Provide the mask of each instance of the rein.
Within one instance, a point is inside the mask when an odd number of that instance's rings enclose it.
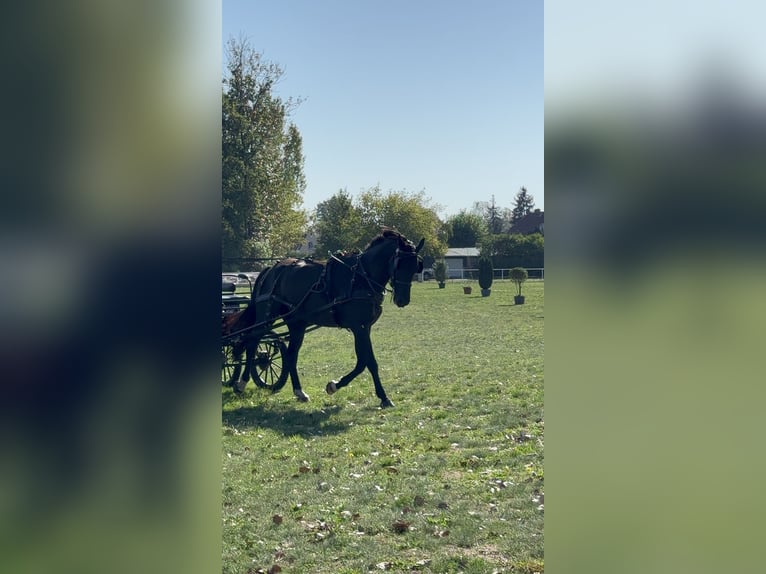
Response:
[[[340,263],[352,271],[352,285],[353,283],[353,278],[358,275],[365,279],[371,288],[377,288],[379,293],[383,293],[384,297],[386,293],[391,292],[386,286],[379,283],[371,278],[364,267],[361,257],[364,253],[355,254],[356,259],[357,261],[355,265],[351,266],[333,254],[329,253],[329,256],[336,261]]]

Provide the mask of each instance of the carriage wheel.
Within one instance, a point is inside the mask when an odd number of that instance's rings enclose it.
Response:
[[[233,347],[230,345],[224,345],[222,348],[222,384],[226,385],[230,384],[230,380],[237,365],[243,366],[244,356],[237,360],[233,355]]]
[[[272,337],[267,337],[259,342],[253,362],[251,373],[254,382],[258,387],[270,390],[274,392],[279,391],[284,385],[287,380],[288,372],[285,367],[283,358],[286,354],[286,347],[280,338]]]

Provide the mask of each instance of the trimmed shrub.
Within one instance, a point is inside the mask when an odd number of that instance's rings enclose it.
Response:
[[[488,257],[481,257],[478,262],[479,268],[479,284],[482,289],[490,289],[493,282],[493,276],[494,270],[492,260]]]

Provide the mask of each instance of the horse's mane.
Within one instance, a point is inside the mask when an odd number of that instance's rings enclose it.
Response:
[[[398,240],[400,247],[409,244],[409,242],[401,233],[394,229],[390,228],[384,227],[379,235],[373,238],[365,248],[365,250],[369,249],[378,244],[389,239],[394,238]]]

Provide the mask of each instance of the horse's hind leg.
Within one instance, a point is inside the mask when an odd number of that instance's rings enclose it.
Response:
[[[297,364],[298,354],[304,340],[306,325],[297,325],[293,324],[288,326],[289,332],[289,342],[286,353],[285,363],[289,373],[294,394],[299,401],[304,402],[309,401],[309,396],[302,390],[297,370]]]
[[[341,378],[339,382],[331,381],[326,387],[327,394],[332,394],[339,389],[345,387],[357,376],[363,371],[365,367],[369,370],[373,380],[377,397],[381,400],[381,407],[385,408],[394,406],[387,396],[380,380],[377,362],[373,352],[370,336],[370,331],[368,327],[362,327],[353,331],[355,340],[355,350],[357,358],[357,362],[353,370]]]
[[[232,387],[235,393],[239,394],[244,391],[248,382],[250,381],[250,373],[253,366],[256,351],[261,338],[261,333],[249,333],[235,348],[233,354],[237,360],[232,378]],[[242,355],[242,349],[244,349],[245,359],[244,363],[240,360]]]
[[[250,370],[254,356],[254,353],[257,346],[257,341],[255,345],[248,343],[244,345],[244,353],[245,355],[244,368],[242,368],[241,356],[243,351],[241,350],[237,353],[232,353],[236,360],[235,365],[231,380],[231,385],[234,392],[238,394],[243,392],[250,379]]]
[[[232,388],[236,392],[240,392],[237,387],[238,380],[242,371],[241,358],[245,348],[239,344],[232,346],[230,353],[230,360],[232,367],[232,371],[230,376],[226,383],[226,385]]]

